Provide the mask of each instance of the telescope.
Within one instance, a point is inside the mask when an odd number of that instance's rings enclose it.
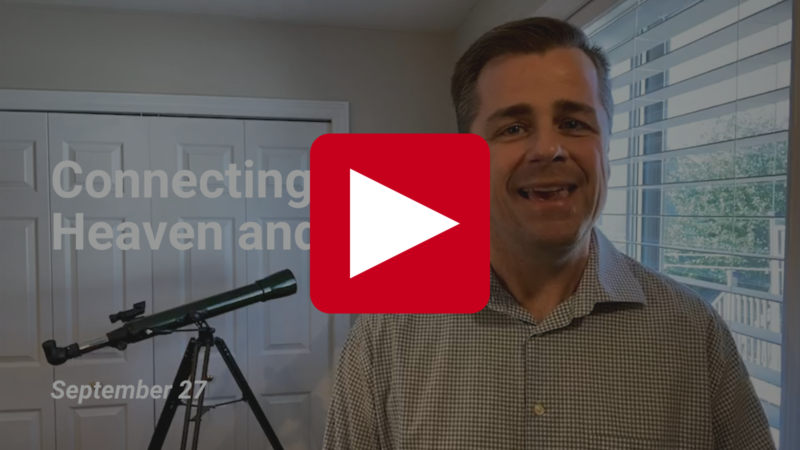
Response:
[[[208,319],[258,302],[262,302],[294,294],[297,290],[296,281],[290,270],[283,270],[249,285],[144,317],[137,317],[144,313],[145,303],[141,302],[134,305],[132,309],[110,315],[111,323],[120,321],[125,324],[103,336],[80,344],[74,343],[65,347],[58,347],[54,340],[45,341],[42,345],[47,361],[52,365],[60,365],[69,360],[104,347],[113,347],[123,351],[130,344],[159,335],[168,334],[182,327],[202,322]]]
[[[127,345],[160,335],[170,334],[175,331],[192,331],[178,329],[194,324],[200,336],[191,338],[185,351],[150,443],[148,450],[161,450],[177,408],[182,405],[186,407],[180,449],[186,449],[190,422],[194,422],[192,449],[197,450],[201,418],[204,413],[213,408],[241,401],[248,404],[274,450],[284,450],[240,369],[223,339],[214,336],[215,329],[207,325],[207,319],[257,303],[288,296],[297,293],[297,283],[291,271],[283,270],[251,284],[144,317],[145,302],[134,303],[133,308],[109,315],[111,323],[122,322],[123,325],[101,337],[80,344],[75,343],[59,348],[54,340],[45,341],[42,345],[48,363],[55,366],[82,355],[106,347],[112,347],[121,350],[127,349]],[[200,350],[204,348],[204,353],[201,380],[208,381],[208,365],[211,347],[216,347],[242,393],[241,399],[204,407],[205,389],[198,393],[198,402],[194,403],[194,388]],[[183,402],[179,397],[183,383],[189,380],[188,402]],[[196,411],[195,417],[191,416],[192,411]]]

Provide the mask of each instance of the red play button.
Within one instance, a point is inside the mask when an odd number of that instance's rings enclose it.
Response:
[[[319,310],[328,313],[472,313],[484,308],[489,298],[489,149],[485,141],[475,134],[328,134],[317,139],[312,146],[310,164],[313,169],[315,190],[310,214],[313,227],[313,245],[311,249],[310,299]]]

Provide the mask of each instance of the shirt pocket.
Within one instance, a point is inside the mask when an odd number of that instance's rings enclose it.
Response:
[[[619,434],[603,433],[593,433],[589,438],[589,445],[586,450],[685,450],[703,450],[699,447],[695,448],[684,447],[676,441],[644,436],[632,436]]]

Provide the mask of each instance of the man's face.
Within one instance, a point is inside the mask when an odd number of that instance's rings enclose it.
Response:
[[[605,144],[607,140],[608,120],[602,107],[596,69],[589,58],[579,49],[555,49],[542,54],[514,55],[493,59],[481,72],[477,84],[479,110],[470,131],[483,137],[489,143],[491,158],[491,217],[492,239],[500,239],[512,245],[530,245],[545,249],[569,248],[586,236],[597,219],[605,202],[608,173],[608,165]]]

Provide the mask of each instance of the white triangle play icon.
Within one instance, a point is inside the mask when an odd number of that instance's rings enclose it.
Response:
[[[359,274],[458,225],[455,221],[355,171],[350,170],[350,279]]]

